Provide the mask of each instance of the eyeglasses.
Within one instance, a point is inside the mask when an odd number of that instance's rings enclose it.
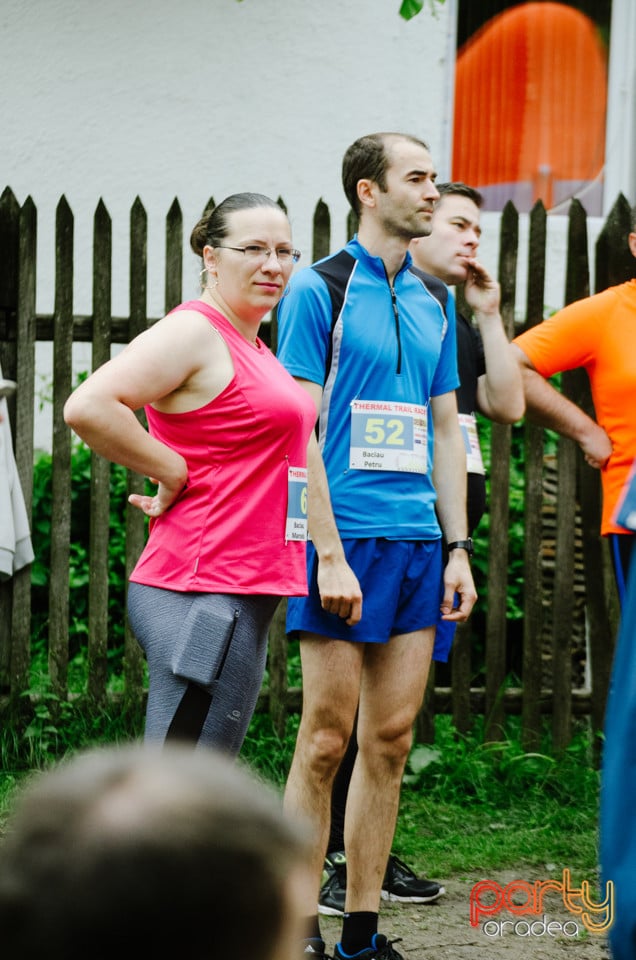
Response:
[[[301,252],[296,249],[288,247],[284,247],[274,250],[263,245],[259,244],[249,244],[242,247],[225,245],[216,245],[218,247],[243,253],[245,258],[253,262],[265,262],[273,252],[281,265],[285,265],[298,262],[301,256]]]

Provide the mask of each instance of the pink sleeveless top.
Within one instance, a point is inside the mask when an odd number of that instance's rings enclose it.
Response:
[[[307,392],[295,382],[259,337],[252,345],[219,312],[198,300],[181,304],[177,310],[195,310],[206,316],[227,344],[234,364],[235,376],[221,394],[198,410],[168,415],[149,406],[145,408],[150,434],[180,453],[188,464],[188,485],[168,512],[150,523],[149,539],[130,577],[133,582],[179,591],[295,596],[307,594],[305,539],[293,540],[293,504],[306,503],[302,490],[308,440],[315,421],[315,407]]]

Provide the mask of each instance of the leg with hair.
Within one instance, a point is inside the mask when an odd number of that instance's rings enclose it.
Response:
[[[411,746],[413,725],[424,696],[432,652],[435,629],[431,627],[413,633],[393,636],[387,644],[367,644],[362,672],[358,726],[358,752],[350,785],[345,824],[345,845],[347,853],[347,911],[378,911],[382,885],[396,823],[403,772]]]
[[[300,647],[303,682],[303,707],[296,744],[284,795],[285,809],[302,814],[315,824],[317,837],[312,862],[315,884],[312,898],[306,903],[307,917],[316,915],[320,882],[329,833],[332,788],[335,775],[344,754],[353,727],[359,695],[359,681],[365,645],[302,633],[300,640]]]

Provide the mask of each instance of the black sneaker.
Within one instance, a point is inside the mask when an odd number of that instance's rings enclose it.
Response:
[[[336,944],[333,960],[350,960],[350,958],[355,958],[355,960],[404,960],[403,955],[394,950],[392,944],[400,941],[401,937],[390,941],[385,936],[376,933],[372,938],[372,945],[368,948],[364,949],[353,954],[347,954],[342,951],[340,944]]]
[[[439,883],[417,877],[413,870],[397,857],[391,854],[389,858],[381,892],[382,900],[413,903],[432,903],[445,893],[445,889]]]
[[[325,942],[320,938],[309,938],[302,941],[301,955],[304,960],[332,960],[325,952]]]
[[[346,860],[344,852],[339,851],[327,855],[324,862],[322,881],[318,905],[318,912],[325,915],[342,916],[344,912],[346,885]]]

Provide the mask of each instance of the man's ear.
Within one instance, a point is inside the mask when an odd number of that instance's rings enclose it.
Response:
[[[375,206],[375,189],[377,186],[373,180],[369,179],[360,179],[357,184],[357,194],[361,205],[371,207]]]
[[[636,232],[631,232],[628,236],[628,242],[631,253],[636,259]]]

